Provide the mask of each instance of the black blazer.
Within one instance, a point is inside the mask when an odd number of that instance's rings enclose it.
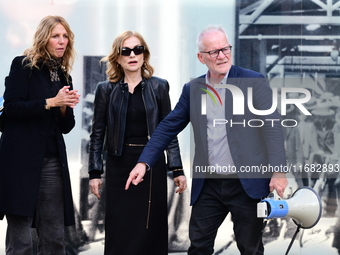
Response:
[[[5,94],[4,92],[6,121],[0,140],[0,218],[3,218],[3,214],[12,214],[33,217],[34,215],[38,197],[40,178],[40,173],[43,163],[47,143],[49,128],[49,115],[54,111],[57,123],[56,135],[59,154],[62,166],[63,188],[65,208],[65,225],[70,225],[74,224],[74,212],[69,173],[67,161],[65,143],[62,135],[71,131],[75,124],[73,109],[68,106],[66,118],[61,116],[59,108],[53,108],[49,111],[44,108],[46,98],[54,97],[51,90],[52,84],[48,68],[44,65],[40,64],[40,69],[35,68],[31,69],[22,65],[23,56],[14,58],[11,66],[9,75],[5,78]],[[62,69],[59,69],[59,76],[63,85],[70,85],[72,90],[72,81],[70,76],[67,81]]]

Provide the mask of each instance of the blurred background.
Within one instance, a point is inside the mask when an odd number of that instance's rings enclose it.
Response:
[[[295,119],[299,125],[293,128],[284,128],[288,163],[297,165],[314,164],[324,164],[336,166],[339,162],[340,142],[339,86],[340,0],[175,0],[169,1],[143,0],[0,0],[0,80],[5,81],[12,59],[31,45],[33,35],[40,20],[47,15],[61,15],[67,20],[75,34],[75,45],[77,56],[72,73],[74,87],[79,90],[82,100],[75,110],[77,124],[71,133],[65,136],[75,204],[77,209],[77,226],[68,230],[68,254],[89,254],[94,255],[103,253],[104,223],[103,204],[99,203],[88,191],[87,161],[87,146],[89,138],[94,90],[99,81],[106,80],[105,67],[99,64],[100,58],[109,53],[113,39],[124,30],[134,30],[141,33],[151,49],[151,63],[155,69],[155,75],[169,80],[172,106],[176,103],[184,83],[206,72],[206,67],[197,60],[196,35],[208,24],[222,24],[228,32],[229,41],[233,48],[233,58],[234,64],[260,72],[267,76],[274,88],[289,87],[304,87],[312,93],[312,99],[305,106],[313,115],[307,118],[293,105],[287,109],[286,119]],[[300,186],[312,186],[321,196],[324,209],[321,220],[314,228],[301,231],[293,245],[290,254],[338,254],[340,247],[338,232],[340,228],[338,206],[339,179],[337,174],[317,176],[289,175],[289,186],[286,192],[286,199]],[[189,188],[182,196],[174,195],[174,187],[169,176],[169,254],[184,254],[189,244],[187,232],[190,209],[189,203],[190,189],[190,131],[188,127],[178,136],[186,173],[189,179]],[[264,235],[266,254],[284,254],[296,228],[290,219],[268,220]],[[215,246],[215,254],[239,254],[235,244],[229,216],[219,230]],[[0,221],[0,255],[5,254],[4,249],[6,221]],[[286,95],[291,98],[302,97],[297,92]],[[0,96],[4,90],[4,86],[0,85]]]

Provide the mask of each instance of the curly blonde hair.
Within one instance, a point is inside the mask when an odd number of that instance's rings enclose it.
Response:
[[[111,51],[109,55],[101,59],[102,62],[107,62],[107,69],[106,73],[108,77],[109,81],[114,82],[121,80],[124,75],[124,71],[118,63],[118,59],[121,53],[121,49],[123,44],[125,40],[131,37],[135,37],[139,39],[141,43],[145,48],[143,53],[144,57],[144,63],[141,69],[141,75],[146,78],[151,78],[154,71],[153,67],[149,64],[150,56],[150,52],[148,46],[142,36],[138,32],[130,31],[125,31],[118,36],[113,42]]]
[[[68,76],[71,72],[75,57],[76,53],[74,49],[74,34],[71,30],[69,25],[63,17],[59,16],[47,16],[41,20],[34,35],[33,41],[33,45],[29,48],[24,51],[23,55],[27,56],[22,60],[30,62],[27,64],[30,68],[34,67],[39,69],[37,64],[39,60],[47,61],[53,57],[50,54],[47,49],[47,45],[51,36],[52,31],[57,24],[61,24],[67,32],[68,38],[68,42],[63,58],[62,67]]]

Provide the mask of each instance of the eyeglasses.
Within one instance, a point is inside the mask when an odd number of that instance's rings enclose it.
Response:
[[[222,51],[223,54],[226,55],[230,53],[232,48],[232,46],[229,46],[219,49],[209,51],[205,52],[201,51],[201,53],[208,53],[210,57],[214,58],[218,56],[220,51]]]
[[[143,46],[137,46],[132,49],[127,47],[122,47],[121,51],[121,55],[126,56],[130,56],[131,52],[133,51],[135,55],[139,55],[143,53],[145,49],[145,47]]]

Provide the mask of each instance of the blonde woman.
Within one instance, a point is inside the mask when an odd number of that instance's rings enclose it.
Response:
[[[69,173],[65,146],[63,135],[70,132],[75,124],[73,109],[79,101],[79,96],[73,88],[70,73],[75,54],[73,46],[74,35],[65,19],[58,16],[47,16],[41,20],[35,33],[32,47],[26,50],[22,56],[15,57],[12,63],[9,74],[5,80],[4,105],[5,123],[2,129],[0,144],[0,219],[5,215],[8,223],[6,238],[6,254],[32,255],[32,240],[30,226],[35,226],[39,237],[38,246],[38,254],[45,254],[64,255],[64,225],[74,225],[74,213]]]

